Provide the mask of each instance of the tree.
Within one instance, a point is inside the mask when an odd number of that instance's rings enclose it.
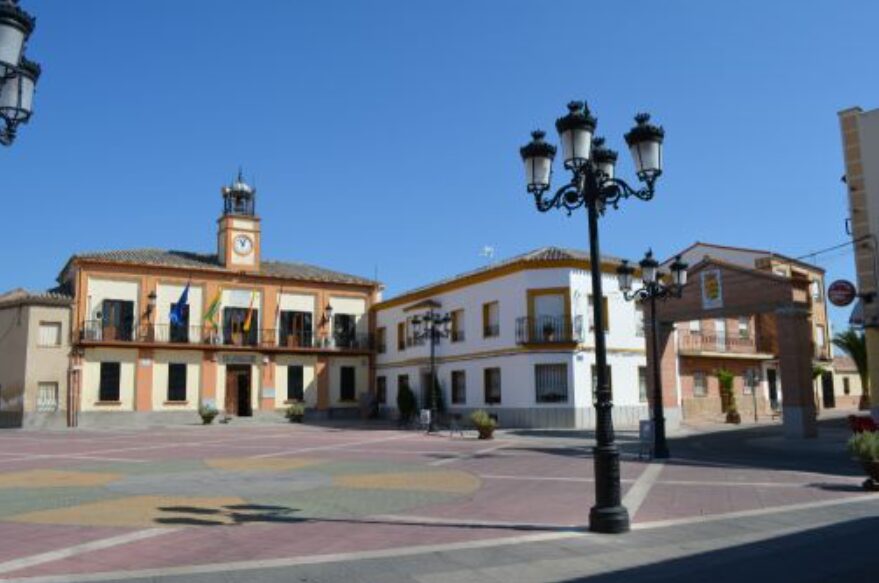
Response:
[[[722,398],[726,400],[727,405],[726,418],[726,422],[737,424],[741,422],[741,418],[738,411],[733,387],[735,377],[735,373],[723,368],[714,371],[720,386],[720,391]]]
[[[866,343],[864,335],[851,328],[844,332],[837,333],[832,340],[833,345],[840,349],[850,357],[854,362],[861,380],[862,392],[860,407],[862,409],[868,408],[870,400],[869,397],[870,392],[867,359]]]
[[[405,384],[399,387],[397,398],[397,407],[400,415],[401,421],[405,423],[410,421],[415,414],[417,406],[415,396],[411,389]]]

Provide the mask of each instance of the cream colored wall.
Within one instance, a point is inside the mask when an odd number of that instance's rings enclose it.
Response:
[[[217,368],[216,402],[215,405],[219,411],[225,411],[226,375],[226,364],[218,361]],[[259,409],[261,366],[251,365],[251,405],[253,412],[257,412]]]
[[[833,376],[834,380],[834,394],[837,396],[845,396],[843,379],[845,378],[849,379],[850,392],[848,396],[860,397],[863,393],[861,381],[859,375],[854,372],[844,372],[836,371]]]
[[[133,411],[137,350],[131,349],[89,348],[85,352],[82,370],[81,411]],[[100,365],[102,361],[113,362],[120,362],[120,397],[121,405],[115,406],[96,406],[99,397],[100,377]]]
[[[195,351],[158,351],[154,352],[153,365],[152,408],[155,411],[170,410],[197,410],[199,401],[199,391],[201,380],[201,373],[202,353]],[[186,404],[166,404],[168,389],[168,364],[187,364],[186,393]]]
[[[275,381],[276,385],[275,396],[275,408],[282,408],[286,406],[287,388],[287,367],[293,365],[303,365],[304,404],[308,407],[317,407],[317,382],[315,372],[317,358],[312,356],[286,355],[280,355],[275,358]]]
[[[58,410],[66,410],[70,345],[70,323],[71,311],[69,307],[40,306],[33,305],[28,308],[28,346],[26,362],[24,411],[36,411],[39,382],[49,382],[58,384]],[[39,331],[41,322],[61,324],[60,346],[39,346]]]
[[[96,320],[102,304],[103,300],[121,300],[134,302],[134,314],[136,323],[140,314],[139,305],[139,283],[132,281],[89,277],[86,284],[87,306],[87,320]]]
[[[23,411],[28,329],[27,322],[27,306],[0,308],[0,415],[13,411],[18,412]]]
[[[337,296],[331,296],[329,302],[334,314],[348,314],[355,315],[357,331],[362,333],[367,331],[368,324],[368,320],[365,316],[367,309],[366,300],[361,298],[357,298]]]
[[[333,407],[357,407],[358,403],[356,401],[361,394],[368,393],[369,387],[369,376],[368,359],[364,357],[358,357],[338,358],[334,357],[329,361],[330,387],[330,405]],[[355,402],[340,402],[340,396],[341,374],[340,370],[342,366],[353,366],[356,368],[355,375]],[[416,383],[419,379],[410,379],[410,382]]]
[[[170,314],[171,306],[179,300],[186,286],[185,284],[168,284],[158,283],[156,291],[156,313],[154,319],[155,323],[161,325],[168,325],[170,322]],[[190,309],[190,316],[189,320],[191,326],[196,326],[200,325],[203,312],[203,287],[192,285],[190,289],[188,300]],[[191,340],[196,341],[199,339],[197,334],[193,334]]]

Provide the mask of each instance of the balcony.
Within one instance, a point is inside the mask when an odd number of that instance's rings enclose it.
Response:
[[[686,355],[699,355],[708,353],[717,354],[758,354],[754,337],[738,337],[731,335],[718,335],[694,333],[690,332],[680,334],[678,348],[680,353]]]
[[[371,349],[371,338],[369,334],[362,333],[337,334],[330,338],[318,338],[311,329],[253,329],[248,332],[217,329],[211,326],[178,326],[166,324],[116,326],[106,325],[102,320],[85,321],[78,330],[74,332],[74,343],[87,344],[116,344],[123,343],[157,345],[179,345],[268,349],[281,350],[334,350],[367,351]]]
[[[579,343],[582,339],[582,317],[578,316],[574,318],[567,316],[540,316],[538,317],[521,317],[516,320],[516,340],[518,344],[529,344],[546,345]]]

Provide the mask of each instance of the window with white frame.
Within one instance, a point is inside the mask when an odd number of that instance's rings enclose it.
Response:
[[[466,404],[466,374],[464,370],[456,370],[451,372],[451,383],[452,391],[451,398],[452,404]]]
[[[825,327],[822,325],[816,325],[816,335],[815,340],[817,347],[823,349],[825,346],[826,341],[825,332]]]
[[[639,402],[646,402],[647,400],[648,387],[647,386],[647,366],[639,366],[638,369],[639,393]]]
[[[701,334],[701,320],[691,320],[689,323],[689,332],[693,334]]]
[[[561,364],[539,364],[535,365],[535,376],[536,402],[541,403],[562,403],[568,401],[568,375],[566,362]]]
[[[748,317],[740,317],[738,320],[738,328],[739,338],[746,339],[750,338],[750,322]]]
[[[813,280],[810,284],[810,288],[812,299],[815,301],[821,301],[822,297],[822,288],[820,280]]]
[[[60,346],[61,342],[61,322],[40,322],[39,326],[38,345],[42,347]]]
[[[694,396],[698,397],[702,397],[707,396],[707,381],[705,373],[702,371],[695,371],[693,374],[693,392]]]
[[[58,383],[54,382],[39,382],[38,387],[36,409],[39,412],[55,412],[58,408]]]

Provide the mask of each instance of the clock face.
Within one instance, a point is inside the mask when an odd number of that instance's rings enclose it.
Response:
[[[234,251],[240,255],[249,255],[253,250],[253,242],[251,238],[245,235],[237,235],[233,241],[233,247]]]

